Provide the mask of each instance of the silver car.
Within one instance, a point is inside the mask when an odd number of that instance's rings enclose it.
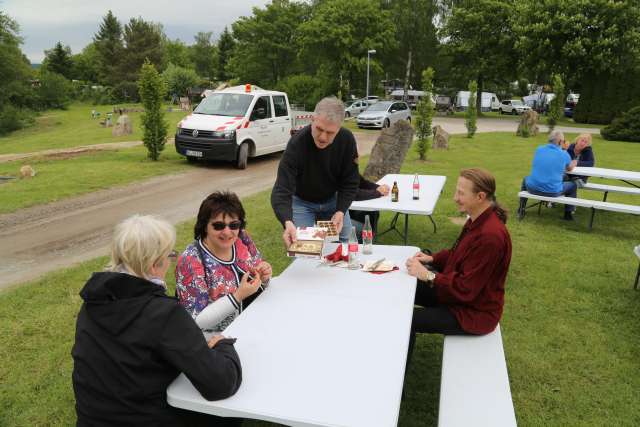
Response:
[[[352,117],[356,117],[362,112],[366,110],[369,106],[373,104],[373,102],[365,100],[356,100],[345,108],[345,117],[347,118]]]
[[[359,128],[382,128],[389,127],[396,122],[400,120],[406,120],[411,123],[411,111],[406,102],[396,101],[381,101],[372,105],[358,116],[356,121]]]

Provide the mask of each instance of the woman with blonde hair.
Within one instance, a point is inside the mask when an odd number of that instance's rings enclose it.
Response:
[[[194,425],[193,419],[200,419],[199,415],[171,408],[166,401],[166,387],[183,371],[199,392],[208,400],[222,399],[234,395],[241,383],[241,365],[232,340],[219,336],[207,342],[200,329],[176,299],[166,296],[165,275],[170,266],[170,258],[175,257],[175,230],[169,223],[151,216],[136,215],[125,220],[116,226],[111,249],[111,264],[106,271],[93,274],[80,293],[83,303],[77,318],[75,342],[72,351],[74,366],[72,378],[76,400],[77,426],[148,425],[161,426]]]
[[[583,133],[577,136],[574,142],[568,147],[567,152],[570,156],[572,160],[577,160],[577,167],[593,167],[595,164],[595,158],[592,146],[592,135],[588,133]],[[576,182],[578,188],[583,187],[589,177],[583,176],[571,175],[567,175],[568,179]]]

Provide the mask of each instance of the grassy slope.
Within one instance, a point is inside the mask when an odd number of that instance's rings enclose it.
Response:
[[[512,218],[508,224],[513,242],[513,257],[508,281],[505,311],[501,324],[513,398],[519,425],[638,425],[640,421],[640,402],[637,398],[640,382],[638,331],[640,294],[631,289],[638,259],[631,252],[640,234],[640,218],[621,214],[597,212],[594,231],[587,232],[588,211],[578,208],[575,224],[561,221],[562,207],[543,210],[541,217],[530,213],[522,223]],[[77,293],[90,273],[101,268],[107,261],[103,258],[48,275],[41,280],[0,294],[0,359],[4,362],[0,367],[0,425],[72,425],[75,419],[70,373],[75,316],[81,304]],[[428,220],[412,217],[409,244],[437,249],[451,245],[461,228],[447,219],[458,216],[452,198],[458,171],[464,167],[481,166],[492,170],[498,178],[498,199],[514,213],[517,206],[517,193],[522,177],[528,170],[533,150],[544,139],[519,139],[507,134],[486,134],[471,140],[461,137],[452,138],[450,151],[429,152],[429,162],[419,162],[412,151],[403,165],[404,173],[445,174],[448,179],[435,213],[439,233],[433,234]],[[436,426],[442,349],[442,336],[421,336],[418,341],[412,364],[408,370],[400,426]],[[277,274],[288,265],[280,239],[280,232],[269,205],[269,194],[265,192],[244,200],[248,215],[250,231]],[[640,144],[607,142],[598,139],[594,145],[599,166],[624,169],[637,169]],[[192,226],[190,222],[179,226],[179,250],[190,240]],[[402,244],[396,235],[386,234],[379,243]],[[638,204],[637,197],[610,195],[615,200]],[[599,193],[582,192],[579,196],[598,198]],[[381,227],[388,223],[391,215],[383,213]],[[249,426],[268,425],[260,422],[247,422]]]

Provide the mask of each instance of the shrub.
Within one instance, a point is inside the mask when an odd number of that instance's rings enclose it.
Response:
[[[43,110],[50,108],[55,108],[66,109],[71,99],[73,92],[71,82],[61,75],[51,72],[42,72],[40,79],[40,85],[37,89],[38,107]]]
[[[433,84],[434,70],[430,67],[422,72],[422,89],[427,95],[420,100],[417,106],[417,113],[415,118],[416,132],[418,138],[418,142],[416,146],[417,151],[421,160],[425,160],[427,152],[429,148],[429,138],[432,133],[433,104],[431,99],[431,95],[433,92]]]
[[[640,70],[626,72],[622,74],[595,74],[587,76],[582,83],[580,91],[580,100],[574,109],[574,122],[580,123],[609,124],[616,117],[640,104]]]
[[[135,103],[140,102],[141,98],[139,91],[139,86],[136,82],[130,81],[122,81],[115,85],[112,90],[112,96],[115,102],[128,102]]]
[[[142,114],[141,119],[143,127],[143,141],[148,150],[148,157],[155,161],[158,160],[160,152],[164,150],[168,129],[168,124],[164,119],[164,113],[162,107],[163,98],[166,94],[166,85],[154,66],[147,59],[141,69],[139,84],[139,90],[145,112]]]
[[[467,137],[472,139],[477,129],[477,93],[478,87],[477,82],[474,80],[470,81],[468,89],[470,93],[468,104],[468,108],[466,112],[466,116],[465,125],[467,129]]]
[[[162,74],[162,76],[168,88],[169,93],[173,95],[186,96],[189,88],[193,87],[200,83],[200,78],[194,70],[181,67],[170,63]]]
[[[20,109],[12,105],[6,105],[0,109],[0,135],[9,133],[18,130],[34,123],[34,114],[30,110]]]
[[[553,82],[553,88],[555,95],[553,99],[550,104],[549,112],[547,118],[547,123],[549,127],[550,131],[552,131],[563,115],[564,110],[565,98],[566,97],[564,88],[564,84],[560,75],[554,74],[552,78]]]
[[[631,109],[620,117],[613,120],[610,125],[606,126],[601,130],[601,134],[605,139],[610,140],[628,141],[635,142],[640,142],[640,105]]]

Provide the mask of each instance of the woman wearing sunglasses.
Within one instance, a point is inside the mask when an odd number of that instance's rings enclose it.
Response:
[[[271,266],[263,260],[254,243],[245,229],[245,212],[237,195],[230,192],[214,192],[203,201],[200,207],[194,229],[194,242],[189,245],[178,259],[176,270],[176,293],[181,303],[207,335],[219,333],[226,328],[245,307],[267,286],[272,274]]]

